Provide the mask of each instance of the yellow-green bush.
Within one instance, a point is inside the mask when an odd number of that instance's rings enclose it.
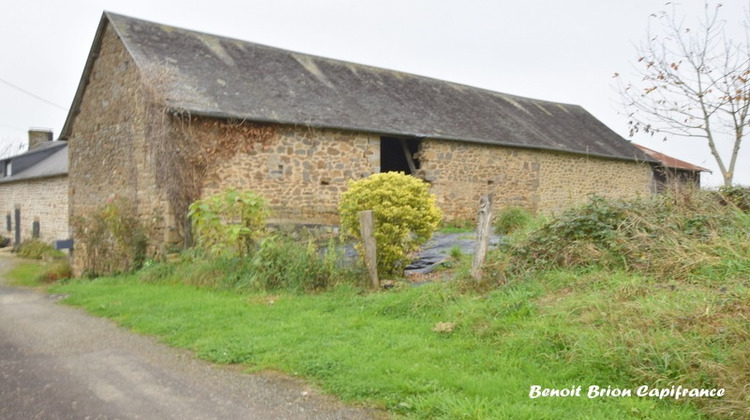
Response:
[[[230,189],[221,193],[193,202],[189,207],[188,215],[191,219],[198,247],[214,255],[230,255],[247,256],[253,251],[265,228],[265,223],[268,212],[265,199],[250,191],[238,191]]]
[[[409,253],[415,251],[429,239],[442,219],[442,213],[435,203],[435,196],[429,193],[428,184],[419,179],[397,172],[373,174],[367,178],[356,181],[350,181],[348,190],[342,194],[339,206],[342,230],[344,234],[360,239],[359,222],[359,211],[372,210],[375,224],[374,235],[377,242],[377,259],[378,271],[384,275],[398,273],[409,263]],[[361,243],[356,246],[363,255]]]

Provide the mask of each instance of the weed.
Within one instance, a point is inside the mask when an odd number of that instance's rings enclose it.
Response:
[[[198,246],[213,255],[242,257],[251,255],[264,231],[268,210],[264,199],[252,192],[229,189],[220,194],[197,200],[190,205],[188,215],[192,222],[197,240]]]
[[[501,209],[496,216],[494,222],[494,229],[496,234],[507,235],[519,230],[524,229],[531,224],[533,217],[531,213],[523,208],[510,206]]]
[[[463,253],[459,245],[455,245],[450,248],[449,254],[450,256],[453,260],[460,260],[463,255]]]
[[[19,247],[17,252],[18,256],[23,258],[38,259],[42,259],[46,255],[54,251],[54,248],[49,244],[41,241],[37,239],[30,239],[22,242]]]

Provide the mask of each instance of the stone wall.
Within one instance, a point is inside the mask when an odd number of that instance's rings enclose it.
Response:
[[[626,199],[640,197],[645,197],[651,194],[651,168],[649,164],[630,161],[615,160],[581,156],[566,153],[542,152],[540,164],[540,178],[538,211],[545,213],[558,212],[572,205],[586,201],[589,195],[593,193],[606,197]]]
[[[157,185],[154,181],[153,160],[145,138],[151,123],[146,117],[146,95],[139,70],[111,27],[107,26],[104,31],[100,50],[91,70],[87,86],[73,122],[69,139],[69,177],[70,221],[85,216],[104,205],[111,196],[122,197],[134,205],[144,222],[156,226],[163,225],[164,204]],[[79,269],[81,253],[85,251],[77,240],[73,261],[74,272]]]
[[[363,178],[380,171],[379,136],[328,129],[309,129],[282,125],[266,143],[257,143],[248,150],[240,152],[225,160],[217,161],[208,167],[201,195],[205,197],[228,188],[249,189],[266,198],[272,208],[271,223],[298,223],[332,225],[339,224],[337,207],[340,194],[347,189],[347,181]],[[208,141],[212,134],[205,131],[199,134]]]
[[[522,207],[534,212],[551,213],[584,201],[593,193],[611,197],[629,198],[649,195],[650,169],[648,165],[634,162],[586,157],[572,154],[440,140],[424,139],[416,156],[421,164],[416,175],[428,181],[447,220],[474,219],[480,196],[493,192],[496,209],[508,206]],[[215,162],[208,168],[201,195],[205,197],[227,188],[250,189],[267,198],[273,209],[272,223],[338,224],[337,204],[340,194],[345,191],[348,180],[355,180],[380,171],[380,136],[335,130],[313,130],[284,126],[268,142],[256,145],[249,150]],[[199,134],[202,140],[210,141],[211,131],[205,130]]]
[[[550,213],[587,200],[589,194],[596,193],[604,196],[629,198],[649,194],[650,170],[649,165],[634,162],[585,157],[573,154],[429,139],[422,142],[418,157],[420,161],[419,175],[431,183],[431,190],[437,197],[437,203],[443,210],[447,219],[475,219],[480,196],[493,192],[495,209],[510,206],[522,207],[534,212]]]
[[[55,240],[69,238],[68,221],[68,187],[67,176],[58,176],[57,177],[30,179],[0,184],[0,211],[2,227],[2,236],[10,237],[12,242],[15,236],[15,207],[19,207],[21,211],[21,241],[32,238],[32,224],[37,219],[40,224],[40,240],[50,243]],[[9,213],[11,217],[11,230],[7,231],[6,217]]]
[[[490,192],[494,193],[494,202],[503,206],[517,206],[535,210],[538,199],[540,156],[537,151],[452,141],[426,139],[422,143],[418,157],[421,165],[418,175],[431,183],[431,192],[437,196],[437,204],[443,210],[446,220],[463,219],[475,219],[479,201],[481,196]]]

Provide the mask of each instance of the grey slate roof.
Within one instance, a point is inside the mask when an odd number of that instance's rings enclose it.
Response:
[[[67,175],[68,171],[68,144],[64,141],[56,141],[52,142],[46,142],[31,150],[7,159],[12,162],[12,175],[7,177],[0,177],[0,184],[33,179]]]
[[[67,138],[105,26],[110,23],[143,73],[158,78],[168,106],[177,111],[186,111],[194,115],[320,127],[347,129],[388,135],[443,139],[561,151],[627,160],[652,160],[579,106],[520,97],[410,74],[314,56],[159,24],[105,12],[72,108],[60,138]]]

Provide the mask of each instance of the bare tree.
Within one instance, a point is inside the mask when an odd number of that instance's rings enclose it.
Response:
[[[728,39],[725,20],[719,19],[721,4],[713,6],[705,2],[703,15],[696,27],[686,25],[684,17],[678,16],[676,6],[669,12],[660,12],[651,16],[660,31],[654,35],[650,24],[647,40],[637,47],[639,56],[635,65],[638,81],[631,83],[619,82],[619,90],[629,117],[631,137],[638,132],[685,137],[705,140],[722,174],[725,186],[731,186],[742,140],[746,133],[750,103],[750,46],[747,37],[750,31],[745,21],[744,26],[745,40]],[[724,139],[733,145],[728,161],[722,156],[717,145]]]

